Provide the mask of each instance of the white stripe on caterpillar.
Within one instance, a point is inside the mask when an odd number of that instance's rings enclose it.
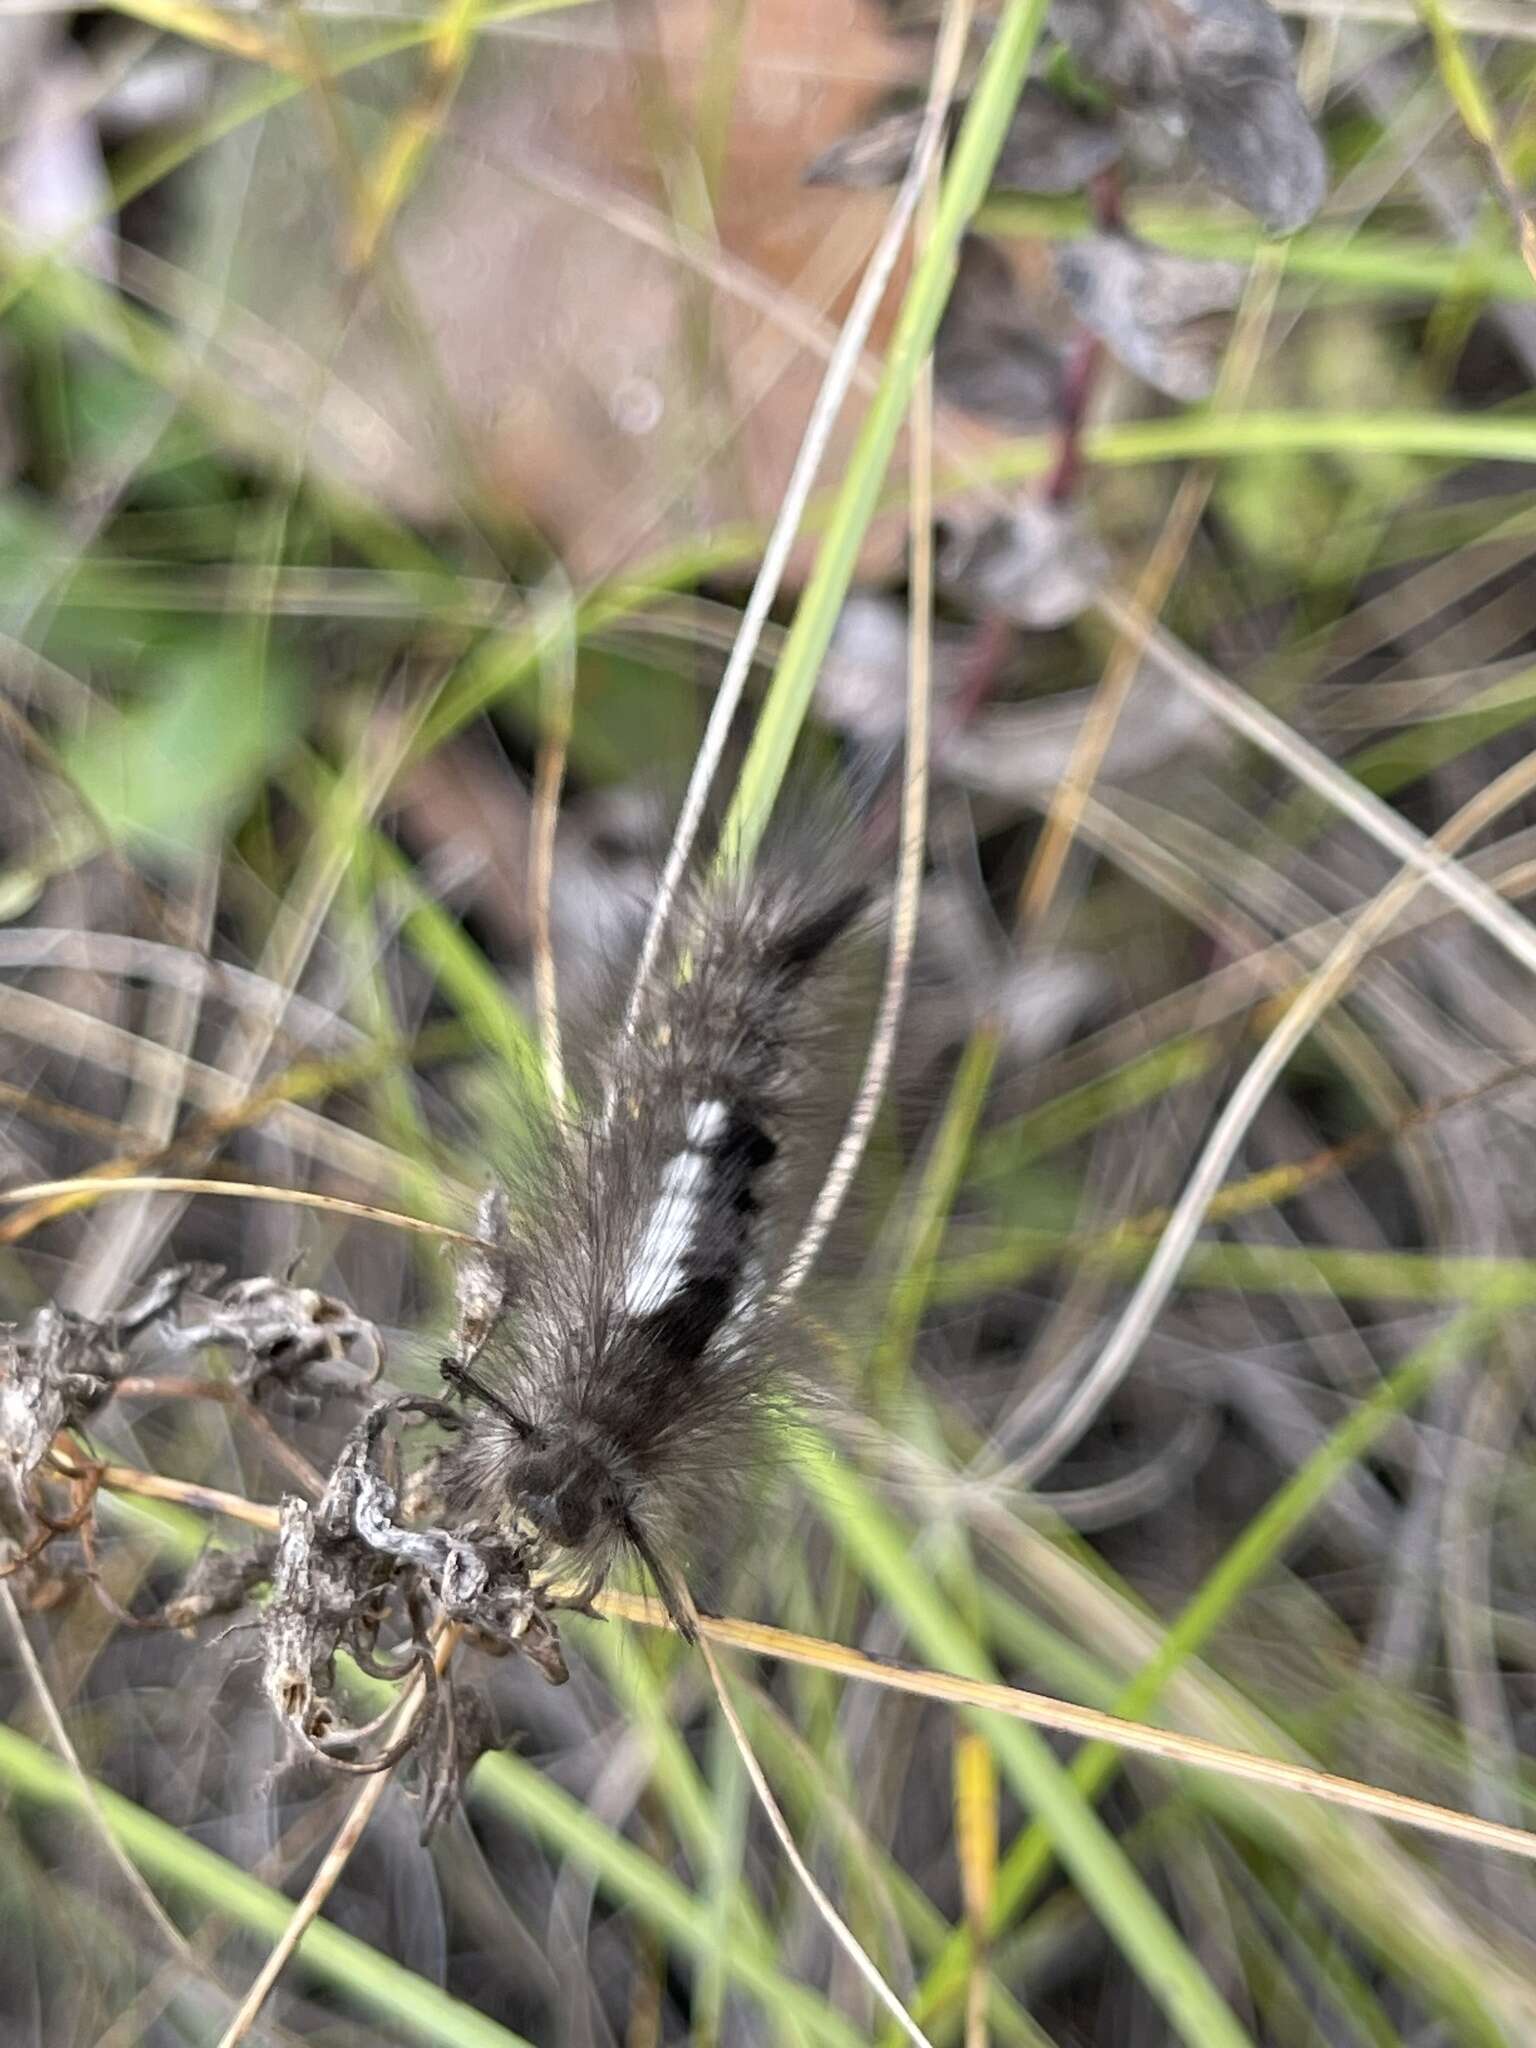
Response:
[[[713,1099],[695,1106],[688,1117],[684,1148],[668,1160],[662,1172],[661,1191],[649,1216],[635,1261],[625,1280],[624,1306],[629,1317],[640,1317],[657,1312],[683,1287],[686,1277],[684,1262],[693,1243],[709,1177],[709,1148],[725,1131],[728,1114],[724,1103]]]

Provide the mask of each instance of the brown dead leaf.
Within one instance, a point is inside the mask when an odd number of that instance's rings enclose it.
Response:
[[[270,116],[240,230],[234,295],[320,370],[291,376],[296,404],[323,385],[311,453],[415,519],[445,519],[480,490],[541,530],[579,578],[603,572],[673,539],[740,518],[765,522],[778,505],[825,362],[805,326],[842,317],[889,199],[804,187],[804,168],[902,80],[920,80],[925,53],[888,34],[878,0],[759,0],[744,13],[739,68],[726,106],[709,89],[721,73],[721,10],[706,0],[584,8],[556,33],[486,32],[426,173],[395,223],[393,249],[436,364],[424,377],[405,329],[371,279],[357,293],[345,270],[346,206],[313,105]],[[371,163],[420,85],[416,59],[367,74],[360,130]],[[847,456],[862,408],[855,399],[827,457],[829,479]],[[899,519],[877,535],[871,559],[890,563],[900,551]],[[711,211],[702,175],[716,132],[724,137]],[[434,380],[451,403],[452,430],[432,402]]]

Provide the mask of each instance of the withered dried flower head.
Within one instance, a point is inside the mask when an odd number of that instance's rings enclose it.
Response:
[[[171,1611],[179,1617],[228,1597],[237,1580],[266,1572],[273,1588],[262,1618],[264,1689],[273,1708],[305,1746],[344,1769],[384,1769],[411,1750],[446,1746],[451,1760],[467,1754],[465,1707],[445,1705],[434,1661],[440,1629],[455,1625],[490,1654],[521,1653],[556,1685],[568,1676],[547,1596],[532,1583],[527,1551],[501,1533],[407,1527],[401,1520],[390,1423],[420,1404],[406,1397],[375,1404],[348,1435],[318,1504],[287,1498],[274,1551],[227,1574],[227,1584],[205,1566],[203,1585],[190,1584]],[[337,1706],[339,1652],[344,1652],[368,1675],[398,1681],[420,1674],[429,1689],[426,1709],[388,1749],[359,1757],[374,1724],[354,1725]],[[429,1811],[434,1817],[446,1797],[442,1762],[428,1767]],[[447,1783],[462,1775],[455,1763]]]

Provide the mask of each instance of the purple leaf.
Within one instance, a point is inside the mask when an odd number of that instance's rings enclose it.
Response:
[[[1010,428],[1032,428],[1056,417],[1060,408],[1061,368],[1057,352],[1039,333],[1028,316],[1024,295],[1005,255],[991,243],[969,236],[963,244],[958,272],[935,343],[934,367],[937,390],[946,401]]]
[[[1078,507],[1031,496],[1020,498],[1007,512],[989,516],[976,525],[951,527],[940,553],[939,572],[947,590],[981,612],[992,612],[1030,630],[1047,630],[1067,623],[1088,608],[1108,574],[1108,559],[1096,536],[1086,527]]]
[[[1113,119],[1075,109],[1041,83],[1026,84],[1002,144],[992,179],[992,188],[1044,194],[1077,192],[1118,160],[1122,148]]]
[[[1112,120],[1075,109],[1044,85],[1033,81],[1025,86],[1003,142],[992,180],[992,189],[1052,194],[1077,192],[1118,159],[1122,147]],[[805,172],[806,183],[873,190],[895,184],[907,170],[923,118],[920,107],[888,111],[823,151]],[[956,119],[964,112],[963,101],[956,107]]]
[[[1057,275],[1080,320],[1106,343],[1123,364],[1168,396],[1187,401],[1203,400],[1213,388],[1244,275],[1238,266],[1186,258],[1150,249],[1122,235],[1107,235],[1059,246],[1056,252]]]
[[[1055,0],[1051,24],[1087,77],[1129,106],[1146,109],[1187,140],[1216,183],[1277,233],[1290,233],[1315,215],[1326,193],[1327,159],[1296,88],[1292,48],[1285,29],[1265,0]]]
[[[881,114],[863,128],[839,139],[814,158],[804,173],[805,184],[837,186],[855,189],[878,189],[898,183],[909,165],[922,122],[922,108],[913,106]]]

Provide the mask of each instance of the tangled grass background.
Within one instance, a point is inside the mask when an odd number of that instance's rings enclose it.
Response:
[[[18,2044],[847,2043],[872,2038],[1079,2048],[1522,2047],[1536,2035],[1531,1490],[1533,810],[1536,26],[1519,0],[946,0],[449,0],[440,8],[122,0],[0,15],[0,1116],[0,1685],[0,2019]],[[694,1648],[631,1586],[572,1613],[520,1555],[443,1526],[430,1494],[439,1369],[497,1310],[492,1172],[502,1135],[566,1087],[560,1048],[614,960],[640,955],[677,820],[722,819],[727,856],[749,860],[794,760],[843,785],[891,844],[857,1116],[802,1246],[808,1351],[858,1428],[799,1458],[720,1581]]]

